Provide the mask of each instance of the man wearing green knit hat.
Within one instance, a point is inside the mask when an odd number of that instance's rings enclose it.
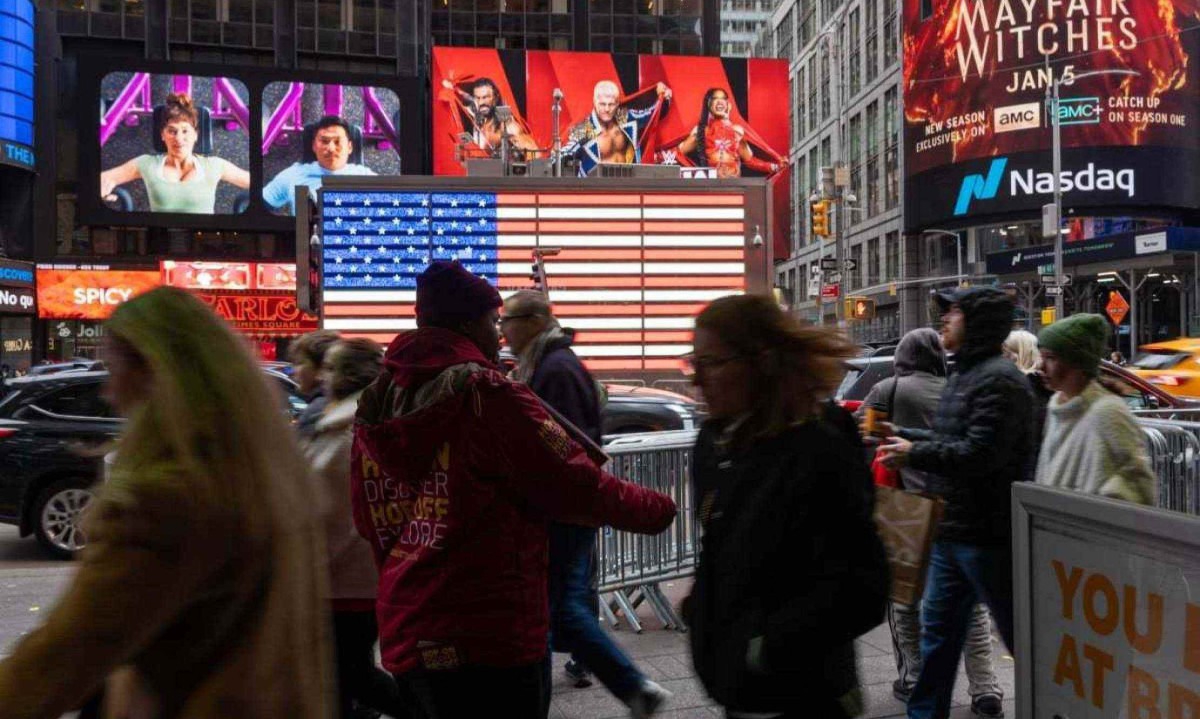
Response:
[[[1156,480],[1149,463],[1142,433],[1125,401],[1101,386],[1097,380],[1101,360],[1108,347],[1110,332],[1108,321],[1096,314],[1076,314],[1043,328],[1038,338],[1046,383],[1055,393],[1048,406],[1046,427],[1036,473],[1038,483],[1147,504],[1154,504]]]

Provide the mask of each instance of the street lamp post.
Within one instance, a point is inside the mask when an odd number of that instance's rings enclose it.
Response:
[[[844,91],[840,57],[840,43],[833,40],[834,35],[840,36],[846,11],[848,4],[844,4],[831,19],[831,27],[826,27],[817,37],[818,42],[823,42],[829,54],[831,66],[831,75],[836,75],[836,82],[831,83],[836,93],[832,99],[834,109],[837,114],[837,123],[833,134],[834,192],[832,199],[835,204],[835,229],[834,236],[835,256],[839,274],[843,273],[843,281],[838,283],[838,297],[835,301],[835,316],[838,328],[843,328],[845,324],[844,312],[845,284],[845,249],[847,214],[843,211],[847,191],[836,182],[838,170],[843,164],[842,131],[844,124]],[[823,298],[822,298],[822,324],[824,321]]]
[[[1053,219],[1055,284],[1058,294],[1055,295],[1055,320],[1063,319],[1064,310],[1063,280],[1062,199],[1062,156],[1060,110],[1060,85],[1071,85],[1078,80],[1089,77],[1109,75],[1137,76],[1141,73],[1132,70],[1114,69],[1090,71],[1078,74],[1066,73],[1061,78],[1053,78],[1046,91],[1046,107],[1051,116],[1052,134],[1052,159],[1054,215]],[[1049,70],[1049,58],[1047,57],[1046,66]]]

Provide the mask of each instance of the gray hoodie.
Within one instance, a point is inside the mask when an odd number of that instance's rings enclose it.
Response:
[[[898,427],[917,429],[930,429],[946,382],[947,367],[939,333],[929,328],[921,328],[907,333],[898,345],[893,358],[894,376],[880,381],[870,391],[864,401],[860,413],[869,405],[887,409],[890,421]],[[901,469],[901,478],[904,488],[919,491],[925,489],[927,478],[924,472],[906,467]]]

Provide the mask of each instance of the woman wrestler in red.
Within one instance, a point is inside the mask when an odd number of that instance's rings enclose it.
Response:
[[[694,158],[700,166],[716,167],[718,178],[740,177],[742,166],[767,175],[773,175],[780,169],[779,165],[756,157],[745,137],[745,129],[731,121],[730,116],[732,106],[726,89],[712,88],[706,92],[699,122],[692,131],[678,146],[679,154]],[[701,141],[701,130],[703,129],[703,153],[696,153]]]

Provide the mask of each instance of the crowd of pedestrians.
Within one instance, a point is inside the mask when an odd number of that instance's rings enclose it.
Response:
[[[649,679],[598,624],[597,526],[653,535],[669,528],[681,510],[670,498],[607,473],[600,435],[605,391],[572,350],[573,331],[560,325],[543,293],[519,291],[504,302],[496,289],[455,262],[436,261],[417,279],[416,326],[386,347],[321,330],[293,343],[294,378],[311,401],[294,426],[289,426],[245,343],[203,303],[181,289],[159,288],[123,304],[111,317],[105,339],[109,402],[127,419],[110,471],[86,520],[89,542],[70,585],[51,614],[0,663],[0,717],[50,719],[80,708],[83,719],[417,718],[548,717],[552,652],[571,653],[568,672],[579,684],[596,679],[639,719],[669,708],[672,694]],[[913,719],[948,717],[959,658],[964,656],[974,714],[1002,718],[1002,693],[994,669],[992,623],[1011,652],[1014,628],[1010,492],[1013,482],[1030,481],[1141,503],[1153,503],[1155,485],[1140,432],[1128,408],[1096,380],[1109,344],[1108,323],[1097,315],[1075,315],[1044,328],[1039,337],[1013,329],[1013,305],[999,289],[965,288],[935,294],[941,328],[909,332],[894,351],[895,376],[875,385],[863,406],[884,410],[889,420],[865,444],[853,417],[830,399],[855,348],[838,331],[804,324],[763,295],[730,296],[713,301],[697,316],[690,365],[709,410],[694,449],[691,481],[702,537],[694,583],[682,606],[697,677],[729,719],[848,719],[865,708],[853,640],[888,619],[899,674],[893,688]],[[870,452],[897,473],[900,490],[935,494],[945,501],[922,598],[913,606],[889,602],[888,560],[872,519],[875,486],[866,460]],[[502,334],[517,360],[509,375],[498,364]]]

